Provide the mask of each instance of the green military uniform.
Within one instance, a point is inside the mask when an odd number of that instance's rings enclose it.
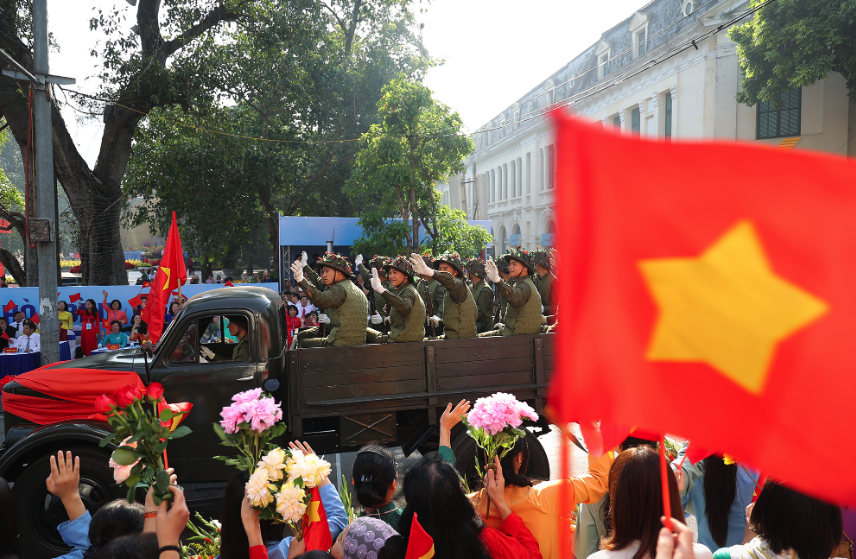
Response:
[[[544,308],[544,314],[551,316],[555,314],[555,303],[552,292],[553,288],[553,284],[555,277],[549,270],[544,276],[539,275],[540,280],[538,288]]]
[[[239,341],[233,349],[232,357],[231,361],[239,361],[244,362],[249,360],[249,352],[248,335],[245,334]]]
[[[413,281],[413,270],[408,260],[404,256],[399,256],[385,264],[384,268],[389,276],[388,268],[395,268],[404,273],[410,279],[398,288],[392,286],[381,294],[390,306],[389,319],[389,334],[385,335],[372,329],[368,329],[368,338],[371,342],[382,343],[399,343],[421,341],[425,338],[426,309]]]
[[[350,280],[350,267],[344,257],[327,253],[319,263],[319,266],[327,266],[343,272],[347,277],[329,286],[322,292],[305,278],[300,282],[300,286],[311,302],[325,313],[330,320],[330,324],[326,325],[326,336],[321,337],[321,326],[310,328],[298,334],[299,347],[314,347],[362,345],[366,343],[365,317],[368,311],[368,301],[363,291]]]
[[[304,277],[310,281],[312,285],[316,287],[318,291],[322,292],[326,290],[328,286],[322,282],[319,274],[312,268],[307,265],[306,264],[303,268]]]
[[[373,297],[376,311],[382,318],[386,318],[387,315],[385,309],[386,302],[382,295],[376,291],[372,290],[371,296]],[[371,289],[371,272],[361,262],[358,266],[358,270],[363,279],[365,285]],[[381,282],[385,289],[389,289],[389,281],[385,282]]]
[[[480,334],[493,328],[494,296],[493,291],[485,279],[482,278],[478,283],[472,285],[470,289],[476,305],[478,313],[476,324],[477,330]],[[500,300],[504,303],[504,299]]]
[[[478,311],[473,295],[464,279],[464,268],[460,256],[456,253],[449,253],[441,256],[432,263],[435,270],[432,280],[436,280],[444,290],[444,313],[441,317],[446,339],[458,339],[475,337],[478,333],[476,323],[478,316]],[[447,272],[439,271],[439,267],[443,262],[458,271],[457,277]]]
[[[502,317],[503,328],[482,334],[478,336],[513,335],[519,335],[539,333],[541,328],[541,297],[531,277],[527,276],[516,278],[512,285],[501,279],[496,285],[500,297],[508,302]],[[534,269],[530,253],[518,246],[513,252],[504,256],[505,259],[514,259],[526,266],[531,275]]]

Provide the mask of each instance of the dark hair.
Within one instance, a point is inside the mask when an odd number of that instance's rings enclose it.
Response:
[[[122,322],[118,320],[114,320],[110,322],[112,328],[112,325],[117,324],[121,327],[122,326]]]
[[[443,461],[435,451],[423,457],[406,472],[404,480],[404,492],[407,504],[399,523],[399,533],[408,541],[414,513],[418,515],[419,522],[424,529],[434,540],[436,557],[447,559],[487,559],[491,557],[480,537],[482,525],[478,514],[463,491],[457,471],[449,464]]]
[[[530,453],[527,439],[524,437],[518,439],[514,446],[501,460],[500,463],[506,486],[529,487],[533,486],[534,482],[525,473],[529,467]],[[514,461],[518,455],[521,456],[521,462],[517,472],[515,472]]]
[[[93,559],[153,559],[158,557],[159,546],[156,533],[152,532],[122,536],[111,541],[96,552]]]
[[[364,507],[376,508],[387,504],[387,496],[390,487],[396,479],[396,463],[390,451],[384,447],[376,444],[370,444],[361,448],[354,461],[352,469],[353,482],[359,503]]]
[[[314,550],[303,554],[297,557],[297,559],[330,559],[335,557],[327,552],[319,550]]]
[[[384,546],[379,550],[377,555],[378,559],[396,559],[405,557],[406,555],[407,542],[401,535],[395,535],[390,537],[384,542]]]
[[[146,322],[141,320],[140,324],[137,328],[137,333],[143,334],[147,334],[148,332],[147,324]]]
[[[249,542],[241,517],[241,507],[245,492],[245,486],[249,479],[249,473],[239,471],[232,476],[227,485],[223,497],[220,519],[222,524],[220,533],[221,537],[220,558],[225,559],[249,559]],[[271,521],[260,520],[260,524],[263,541],[281,540],[284,536],[284,524],[272,524]]]
[[[631,436],[627,436],[619,446],[624,450],[641,446],[648,446],[654,449],[658,449],[658,442],[653,440],[645,439]],[[608,491],[603,498],[605,504],[601,509],[602,520],[606,535],[612,532],[611,503]]]
[[[298,310],[295,306],[289,305],[287,305],[287,312],[291,313],[291,310],[294,310],[294,314],[296,317]]]
[[[736,494],[737,486],[737,464],[726,465],[721,457],[713,455],[703,459],[704,469],[703,487],[705,499],[705,513],[712,538],[719,547],[726,547],[727,542],[729,513]]]
[[[0,557],[15,557],[21,555],[18,537],[16,507],[14,495],[6,480],[0,477],[0,510],[4,510],[4,520],[0,524],[0,553]]]
[[[139,503],[130,504],[124,499],[116,499],[101,507],[92,517],[89,527],[88,535],[92,546],[99,550],[109,542],[122,536],[142,533],[144,522],[144,506]]]
[[[628,436],[621,444],[622,450],[626,450],[630,448],[640,447],[638,446],[646,445],[656,450],[658,447],[658,441],[646,439],[630,436]]]
[[[661,526],[660,517],[664,515],[659,457],[658,452],[647,445],[643,445],[620,452],[611,468],[609,474],[610,515],[612,522],[612,532],[601,541],[601,549],[618,550],[627,548],[637,539],[642,543],[632,559],[651,558],[656,557],[656,548],[658,536]],[[670,497],[671,517],[681,521],[685,521],[678,488],[675,476],[671,468],[667,468]]]
[[[231,315],[226,317],[231,322],[229,323],[233,323],[238,327],[247,330],[248,328],[248,322],[245,316],[241,315]]]
[[[90,317],[93,316],[98,316],[98,310],[97,303],[92,299],[86,299],[83,305],[83,309],[84,313],[89,315]],[[92,311],[87,311],[86,308],[86,302],[88,302],[92,303]]]
[[[65,310],[67,313],[68,309],[68,305],[64,300],[60,300],[57,304],[57,308],[59,312],[61,312],[63,311],[60,311],[59,306],[61,304],[65,306]]]
[[[177,301],[172,301],[169,306],[169,312],[172,313],[172,309],[174,305],[179,305],[179,311],[181,306],[180,303]]]
[[[766,541],[774,553],[780,554],[787,550],[794,550],[799,559],[827,559],[841,540],[843,529],[842,515],[840,508],[808,496],[768,479],[751,512],[750,523],[754,525],[757,534]]]
[[[31,320],[29,319],[25,319],[21,324],[22,328],[24,326],[28,326],[34,330],[37,328],[35,323]]]
[[[119,305],[119,309],[120,311],[122,307],[122,303],[118,299],[114,299],[110,304],[110,308],[112,311],[114,303]]]
[[[313,315],[317,318],[316,319],[319,317],[319,313],[316,311],[314,310],[307,313],[307,316],[312,315]]]

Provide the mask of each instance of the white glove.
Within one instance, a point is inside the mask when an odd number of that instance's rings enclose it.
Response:
[[[438,327],[441,320],[438,316],[435,315],[428,318],[429,323],[435,327]]]
[[[390,322],[390,316],[386,316],[385,318],[384,316],[384,323],[389,324]]]
[[[304,250],[301,254],[300,262],[301,266],[306,266],[308,262],[308,256],[307,254]]]
[[[323,313],[319,315],[318,319],[318,323],[321,324],[330,324],[331,322],[328,316],[324,313]]]
[[[299,261],[295,261],[291,266],[292,273],[294,274],[295,281],[299,283],[304,279],[303,270],[303,266]]]
[[[500,277],[499,272],[497,267],[491,256],[488,256],[486,263],[486,271],[488,278],[491,282],[495,283],[499,283]]]
[[[382,286],[382,283],[378,275],[378,272],[376,268],[372,268],[372,276],[370,281],[372,289],[376,291],[381,294],[387,290]]]
[[[499,322],[495,324],[494,329],[497,330],[502,330],[505,326],[503,323]]]
[[[363,256],[362,254],[358,254],[355,259],[355,267],[358,267],[363,261]]]
[[[546,316],[542,314],[541,317],[541,323],[542,325],[546,325],[548,322],[547,318]]]
[[[428,267],[420,255],[412,253],[409,260],[413,267],[416,274],[422,276],[432,277],[434,274],[434,269]]]
[[[371,316],[370,320],[373,325],[378,325],[383,323],[383,317],[376,312]]]
[[[204,346],[201,347],[201,352],[206,358],[210,360],[214,358],[215,356],[214,352],[208,348]]]

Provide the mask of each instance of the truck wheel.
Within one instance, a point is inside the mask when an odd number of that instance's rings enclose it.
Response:
[[[475,453],[479,450],[479,463],[483,467],[484,456],[480,449],[476,446],[474,441],[465,430],[452,440],[452,448],[456,456],[456,468],[465,478],[470,490],[475,490],[479,487],[481,482],[476,469]],[[526,439],[530,453],[530,461],[525,474],[535,479],[550,480],[550,471],[549,460],[543,447],[535,435],[527,431]]]
[[[62,522],[69,519],[60,499],[50,494],[47,490],[45,481],[50,474],[50,455],[45,455],[30,464],[15,481],[13,488],[18,514],[19,539],[24,557],[51,558],[69,552],[69,547],[65,545],[56,528]],[[113,480],[113,471],[109,464],[110,453],[90,447],[69,448],[73,455],[80,457],[80,492],[84,505],[92,515],[102,506],[115,499],[125,496],[126,492]]]

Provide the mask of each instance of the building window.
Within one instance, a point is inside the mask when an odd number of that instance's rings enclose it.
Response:
[[[498,168],[496,173],[497,193],[497,200],[500,201],[503,199],[503,178],[502,167]]]
[[[801,111],[801,87],[784,93],[781,98],[782,108],[777,110],[771,101],[760,102],[758,106],[757,139],[763,139],[799,135],[800,131]]]
[[[691,1],[687,1],[684,7],[684,15],[686,16],[690,16],[693,12],[693,2]]]
[[[610,71],[609,66],[609,51],[600,56],[598,60],[600,77],[604,78],[609,75]]]
[[[527,152],[526,157],[526,190],[527,194],[531,192],[531,152]]]
[[[640,109],[635,107],[631,112],[631,130],[633,134],[640,135],[641,133]]]
[[[644,29],[636,34],[636,50],[637,56],[642,56],[646,51],[647,35],[647,31],[648,30]]]
[[[546,157],[545,182],[545,190],[553,189],[554,165],[554,149],[552,145],[546,148],[545,153]]]
[[[670,92],[667,91],[665,94],[665,108],[664,112],[665,116],[664,131],[664,135],[667,142],[670,141],[672,134],[672,126],[673,104],[672,98]]]
[[[492,170],[489,174],[490,176],[490,201],[495,203],[496,199],[496,182],[495,171]]]
[[[516,180],[517,176],[516,167],[516,161],[512,161],[510,164],[510,175],[509,179],[511,184],[511,198],[516,197],[517,182]]]
[[[613,126],[618,129],[622,128],[621,127],[621,120],[619,116],[615,116],[613,119]]]

